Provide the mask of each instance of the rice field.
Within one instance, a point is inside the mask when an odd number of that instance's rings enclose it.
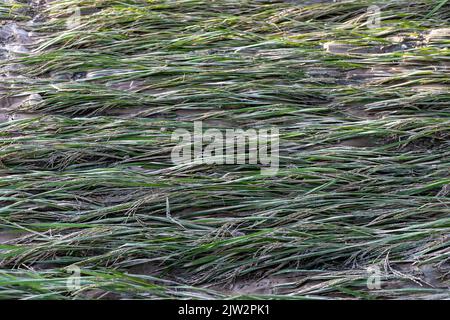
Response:
[[[0,299],[450,299],[450,0],[385,1],[203,0],[96,0],[12,1],[0,1]],[[255,164],[173,164],[170,154],[176,144],[171,137],[176,129],[192,130],[195,121],[202,121],[204,128],[279,129],[279,170],[275,176],[264,176]]]

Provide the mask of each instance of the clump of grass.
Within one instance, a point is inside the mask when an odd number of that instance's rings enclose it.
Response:
[[[20,104],[14,112],[33,116],[0,123],[0,232],[14,232],[16,236],[0,243],[0,298],[144,298],[161,299],[268,298],[272,299],[339,298],[448,298],[449,228],[449,139],[450,129],[446,37],[429,38],[430,32],[448,23],[450,12],[443,1],[352,1],[306,5],[280,1],[151,1],[55,1],[49,2],[44,11],[49,19],[31,27],[40,37],[31,53],[2,63],[6,67],[13,67],[22,75],[5,78],[3,98],[32,95],[37,99]],[[171,162],[171,132],[179,128],[191,129],[195,120],[204,120],[204,128],[265,128],[276,125],[280,131],[280,172],[274,177],[261,176],[259,167],[252,165],[207,165],[195,163],[177,166]],[[74,294],[65,285],[67,267],[73,265],[82,268],[82,288]],[[383,273],[383,290],[367,288],[368,267],[378,265]],[[383,24],[373,30],[366,27],[368,5],[380,5]],[[267,291],[237,290],[234,283],[273,279]],[[81,7],[81,24],[67,30],[73,4]],[[148,266],[150,270],[134,274],[138,266]],[[427,267],[440,277],[430,279]]]
[[[19,21],[24,20],[27,18],[25,14],[25,12],[28,7],[27,5],[19,2],[14,1],[4,2],[2,1],[0,4],[0,18],[1,20],[12,21]]]

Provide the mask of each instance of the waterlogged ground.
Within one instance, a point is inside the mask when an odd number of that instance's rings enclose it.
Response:
[[[450,99],[449,86],[450,2],[441,0],[403,1],[292,1],[234,0],[18,1],[0,1],[0,298],[32,299],[193,298],[449,299],[450,171]],[[175,165],[170,156],[175,144],[170,135],[177,129],[193,130],[193,121],[203,121],[203,128],[261,129],[275,127],[280,131],[280,168],[276,176],[263,176],[258,165],[209,165],[198,163]]]

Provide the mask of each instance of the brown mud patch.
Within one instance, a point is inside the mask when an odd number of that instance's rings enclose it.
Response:
[[[32,235],[32,233],[20,231],[0,231],[0,244],[5,244],[11,242],[16,241],[27,238],[28,236]]]

